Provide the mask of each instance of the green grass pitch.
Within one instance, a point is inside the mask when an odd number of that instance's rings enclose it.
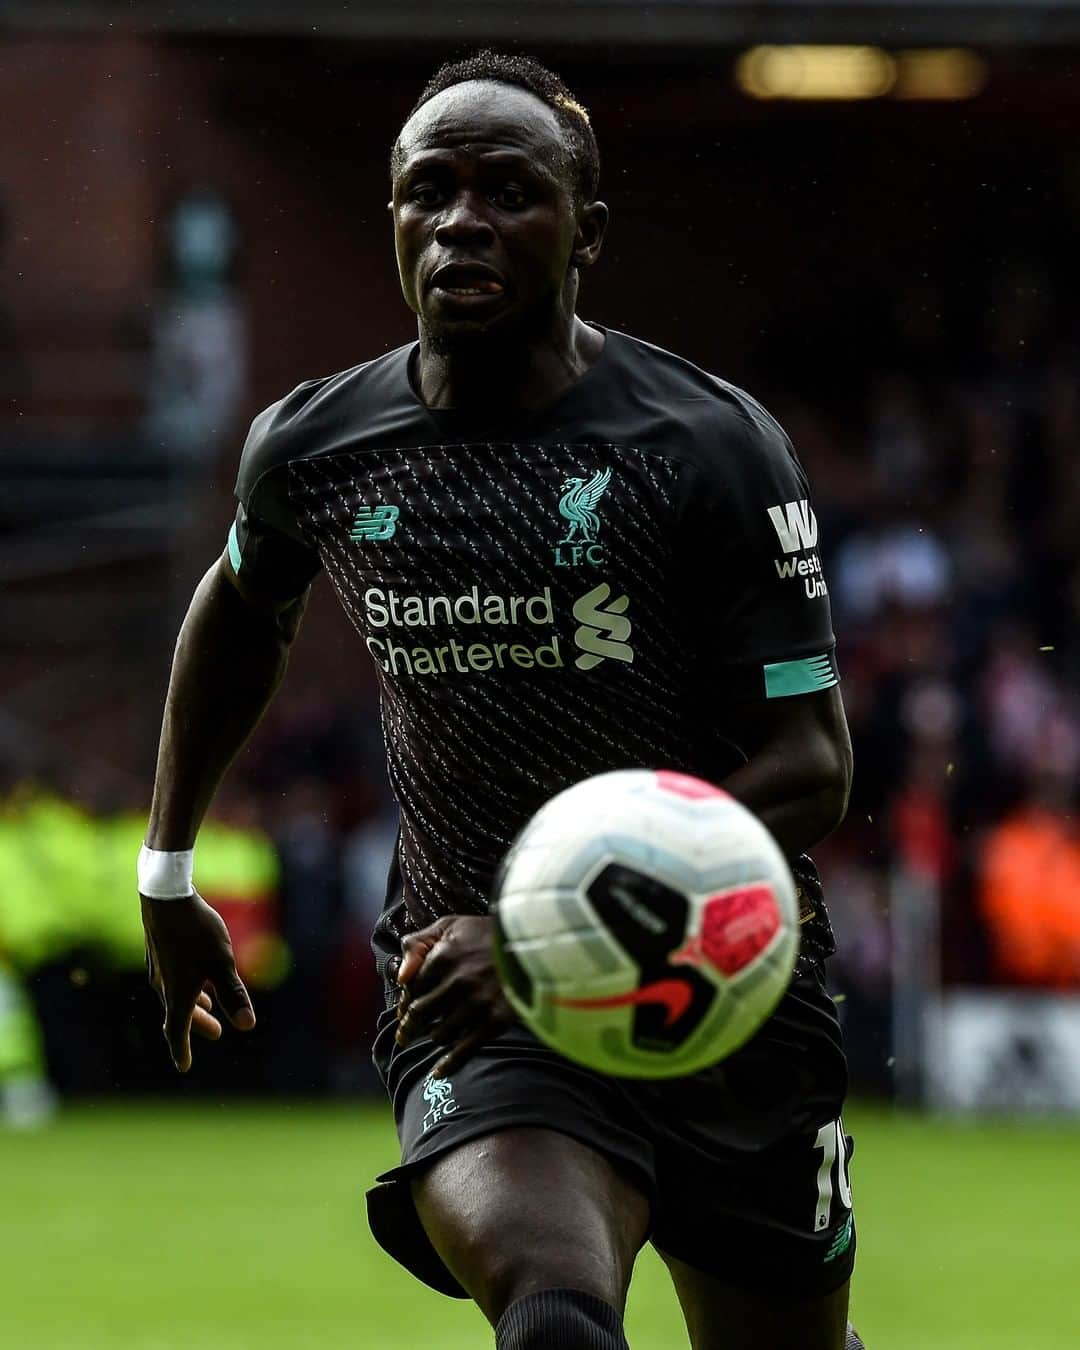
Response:
[[[396,1160],[396,1144],[387,1111],[374,1107],[225,1104],[214,1106],[83,1106],[67,1110],[55,1124],[36,1134],[0,1133],[0,1346],[12,1350],[457,1350],[492,1344],[476,1310],[426,1290],[382,1254],[367,1234],[361,1195],[371,1175]],[[845,1121],[859,1139],[852,1177],[861,1240],[852,1312],[870,1350],[1074,1350],[1080,1343],[1080,1127],[1057,1124],[960,1124],[853,1109]],[[628,1333],[633,1350],[676,1350],[686,1344],[660,1262],[648,1251],[640,1263],[629,1298]]]

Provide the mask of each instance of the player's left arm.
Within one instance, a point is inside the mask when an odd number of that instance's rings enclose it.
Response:
[[[844,818],[852,777],[852,751],[840,690],[828,589],[820,556],[819,527],[806,474],[784,430],[753,400],[745,399],[737,414],[716,427],[717,452],[703,458],[701,469],[687,483],[688,493],[681,521],[687,588],[706,589],[710,600],[698,613],[700,714],[746,759],[721,785],[760,817],[791,860],[823,839]]]
[[[839,685],[819,692],[741,704],[738,709],[738,737],[748,760],[725,779],[722,786],[755,813],[771,831],[790,860],[824,839],[845,817],[852,776],[852,749]]]

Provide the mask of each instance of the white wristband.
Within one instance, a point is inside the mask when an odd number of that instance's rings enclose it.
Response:
[[[185,898],[193,893],[192,877],[193,873],[193,850],[170,852],[151,849],[144,845],[140,849],[137,864],[138,886],[140,894],[153,899],[165,900]]]

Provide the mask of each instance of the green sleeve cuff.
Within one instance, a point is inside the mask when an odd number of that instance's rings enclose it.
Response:
[[[234,572],[238,574],[242,563],[242,558],[237,537],[236,524],[234,521],[228,535],[228,556]]]
[[[834,652],[819,655],[763,665],[766,699],[787,697],[817,692],[839,684],[839,675]]]

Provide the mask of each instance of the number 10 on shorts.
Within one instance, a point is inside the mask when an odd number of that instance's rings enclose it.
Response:
[[[817,1176],[817,1207],[815,1219],[815,1232],[829,1228],[834,1190],[834,1165],[836,1169],[836,1185],[840,1202],[844,1209],[851,1210],[852,1198],[848,1169],[848,1150],[841,1119],[837,1120],[821,1127],[816,1137],[815,1151],[820,1150],[822,1157]]]

